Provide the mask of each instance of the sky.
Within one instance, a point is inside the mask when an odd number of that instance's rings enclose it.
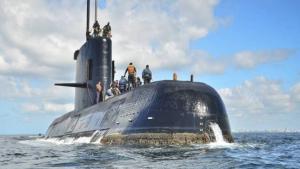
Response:
[[[113,59],[116,63],[117,77],[121,76],[130,61],[136,65],[139,75],[146,64],[150,65],[154,81],[172,79],[172,73],[176,71],[179,80],[188,80],[192,73],[195,81],[203,82],[215,88],[221,96],[226,107],[232,131],[273,131],[277,130],[300,131],[300,71],[299,67],[300,59],[300,9],[300,1],[290,0],[255,0],[249,1],[233,0],[101,0],[98,7],[98,17],[101,27],[110,21],[112,27]],[[86,4],[85,0],[66,0],[62,1],[56,0],[0,0],[0,7],[0,108],[0,134],[30,134],[45,133],[51,122],[57,117],[72,110],[74,106],[74,89],[54,86],[56,82],[73,82],[75,78],[75,63],[73,59],[73,54],[85,41],[85,24]],[[90,18],[94,20],[93,13]]]

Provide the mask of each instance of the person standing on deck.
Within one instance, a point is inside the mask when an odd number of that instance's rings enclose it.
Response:
[[[136,85],[137,87],[142,85],[142,83],[139,77],[137,77],[136,80]]]
[[[102,101],[103,101],[103,88],[101,82],[99,81],[96,85],[96,104]]]
[[[111,31],[111,27],[109,22],[103,27],[103,31],[102,36],[106,38],[111,38],[112,36]]]
[[[149,70],[149,65],[146,65],[146,67],[143,71],[142,73],[142,77],[144,81],[144,85],[145,84],[151,83],[150,82],[152,78],[152,73],[150,69]]]
[[[136,68],[133,64],[133,63],[130,62],[125,72],[124,76],[126,76],[127,71],[128,73],[128,82],[129,90],[131,86],[130,87],[130,83],[134,89],[136,86],[136,81],[135,77],[136,78],[135,76],[137,71],[136,72]]]
[[[124,76],[121,76],[121,79],[119,81],[119,89],[121,93],[124,93],[127,89],[127,81]]]
[[[94,37],[99,37],[101,32],[101,30],[99,22],[96,20],[93,26],[93,30],[94,28],[93,33]]]

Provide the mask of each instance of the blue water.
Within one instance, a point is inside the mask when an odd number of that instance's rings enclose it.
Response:
[[[181,168],[185,169],[190,168],[215,168],[213,169],[235,168],[300,168],[300,133],[234,133],[235,144],[212,144],[184,146],[151,147],[139,146],[105,146],[97,144],[93,144],[83,143],[84,140],[78,141],[79,143],[72,141],[59,142],[54,140],[50,141],[46,141],[42,139],[30,136],[0,136],[0,168],[7,169],[14,168],[18,169],[47,168],[61,168],[65,169],[82,168],[170,168],[174,169]]]

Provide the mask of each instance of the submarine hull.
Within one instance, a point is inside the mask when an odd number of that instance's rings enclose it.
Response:
[[[104,144],[178,144],[207,143],[215,140],[214,135],[210,127],[211,122],[219,125],[225,140],[229,142],[233,142],[227,115],[223,102],[217,92],[211,87],[203,83],[182,81],[159,81],[138,87],[121,95],[114,97],[79,111],[72,111],[56,119],[47,130],[46,137],[67,137],[93,136],[92,140],[98,140]]]

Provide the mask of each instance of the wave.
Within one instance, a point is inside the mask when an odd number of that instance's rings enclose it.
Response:
[[[62,145],[81,144],[100,144],[98,145],[102,144],[100,143],[102,138],[103,137],[99,136],[99,131],[95,131],[91,136],[87,137],[76,137],[78,138],[72,137],[54,138],[38,138],[29,140],[25,140],[19,141],[19,143],[34,146],[47,146],[52,144],[53,145]]]

